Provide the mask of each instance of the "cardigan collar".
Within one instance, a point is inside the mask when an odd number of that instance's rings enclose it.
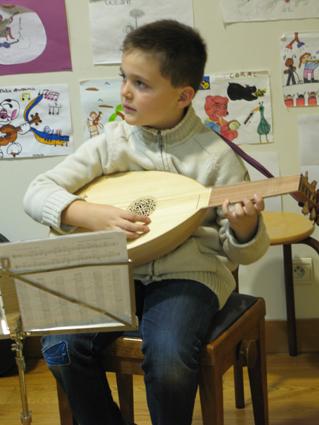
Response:
[[[196,115],[192,106],[190,105],[187,110],[182,120],[174,127],[170,129],[161,130],[153,128],[147,127],[135,127],[135,130],[141,132],[143,139],[150,142],[156,142],[160,137],[163,143],[168,143],[182,142],[186,139],[190,137],[195,133],[198,132],[199,128],[203,125],[201,119]]]

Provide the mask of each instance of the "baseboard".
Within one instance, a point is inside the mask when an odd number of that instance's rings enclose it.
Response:
[[[315,318],[313,319],[299,319],[296,321],[297,337],[297,345],[299,353],[314,352],[319,352],[319,318]],[[288,352],[288,345],[287,322],[283,320],[270,321],[266,320],[266,347],[267,353],[277,353]]]
[[[313,319],[299,319],[296,324],[297,329],[298,353],[313,352],[319,352],[319,318]],[[274,321],[270,320],[266,322],[266,347],[267,353],[287,353],[288,351],[287,325],[285,320],[276,320]],[[25,342],[25,353],[27,357],[34,358],[41,358],[40,337],[29,337]]]

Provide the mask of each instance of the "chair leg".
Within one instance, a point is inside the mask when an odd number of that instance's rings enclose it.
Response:
[[[235,363],[233,368],[234,374],[234,378],[235,398],[235,404],[236,408],[240,409],[245,407],[244,388],[243,372],[243,368],[239,361]]]
[[[247,365],[250,385],[255,425],[269,425],[268,410],[268,401],[267,382],[266,359],[264,341],[262,337],[260,336],[260,338],[256,343],[256,360],[254,365]],[[262,335],[264,335],[264,322],[260,326],[260,335]]]
[[[224,425],[224,417],[223,394],[223,377],[221,372],[219,372],[217,367],[212,368],[203,366],[200,370],[199,385],[201,407],[202,415],[203,425]]]
[[[58,402],[59,411],[60,419],[60,425],[77,425],[77,424],[73,417],[72,412],[70,408],[68,400],[61,386],[57,383],[56,384],[57,388]]]
[[[295,313],[295,300],[294,295],[293,276],[292,272],[293,268],[292,263],[292,249],[290,244],[286,245],[283,245],[284,271],[284,275],[286,298],[287,320],[288,339],[289,353],[291,356],[295,356],[298,354],[297,341],[296,318]]]
[[[134,423],[134,408],[133,385],[133,375],[126,374],[116,373],[116,376],[118,392],[120,408],[123,418],[129,423]]]

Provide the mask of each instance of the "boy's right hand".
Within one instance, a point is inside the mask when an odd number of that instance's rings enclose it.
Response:
[[[125,232],[128,240],[132,240],[136,239],[143,234],[149,232],[149,228],[148,225],[151,221],[149,217],[136,215],[122,209],[108,205],[96,204],[80,200],[76,200],[69,205],[63,212],[61,218],[61,223],[87,229],[92,231],[107,230],[112,230],[117,229]]]

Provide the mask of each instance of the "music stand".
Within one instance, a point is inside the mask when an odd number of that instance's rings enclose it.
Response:
[[[23,353],[23,342],[26,336],[88,332],[106,332],[124,330],[135,330],[137,326],[135,311],[135,299],[130,262],[127,257],[126,239],[123,232],[104,232],[78,234],[52,239],[7,243],[2,243],[0,247],[0,287],[2,298],[0,305],[0,338],[9,338],[13,340],[12,348],[16,354],[16,361],[18,369],[22,409],[21,420],[22,425],[31,425],[32,416],[28,406],[24,372],[25,364]]]

